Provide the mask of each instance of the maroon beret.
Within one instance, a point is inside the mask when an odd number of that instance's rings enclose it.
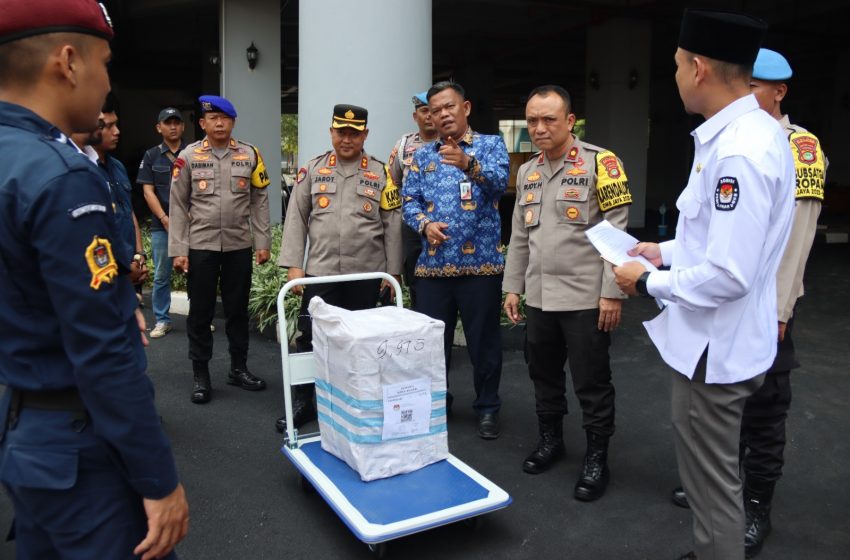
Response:
[[[104,6],[94,0],[3,0],[3,15],[0,19],[0,44],[42,34],[62,32],[79,33],[93,35],[110,41],[114,35],[111,21]]]

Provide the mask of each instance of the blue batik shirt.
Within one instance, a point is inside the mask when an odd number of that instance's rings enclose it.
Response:
[[[465,172],[454,166],[441,163],[440,148],[443,144],[440,140],[423,146],[417,151],[403,186],[403,215],[406,223],[421,234],[427,222],[445,222],[450,226],[443,232],[450,238],[436,247],[430,246],[422,235],[422,251],[417,261],[415,273],[419,277],[445,277],[502,274],[504,267],[504,248],[501,243],[501,225],[498,207],[499,201],[506,189],[509,167],[508,153],[501,137],[497,135],[483,135],[468,129],[458,143],[467,155],[474,156],[477,160],[471,171]],[[461,191],[472,193],[462,198]]]

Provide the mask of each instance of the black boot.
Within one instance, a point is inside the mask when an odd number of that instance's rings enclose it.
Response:
[[[538,416],[538,425],[540,438],[536,448],[524,461],[522,466],[524,473],[537,474],[544,472],[553,464],[564,455],[565,449],[563,438],[563,416],[555,415],[553,416]]]
[[[744,490],[744,502],[746,518],[745,547],[745,558],[752,558],[758,555],[767,537],[771,531],[770,513],[775,481],[770,481],[751,476],[746,476]]]
[[[209,402],[211,398],[211,384],[209,370],[206,362],[193,361],[193,390],[191,396],[191,401],[196,404],[203,404]]]
[[[607,465],[607,457],[609,436],[600,435],[587,431],[587,451],[583,463],[583,467],[578,481],[575,486],[574,495],[575,499],[583,501],[592,501],[601,497],[605,492],[609,479],[609,471]]]
[[[317,412],[315,402],[315,387],[312,383],[307,385],[298,385],[293,388],[293,422],[296,429],[300,429],[305,424],[317,418]],[[285,415],[276,420],[276,428],[278,432],[282,433],[286,431],[287,425]]]

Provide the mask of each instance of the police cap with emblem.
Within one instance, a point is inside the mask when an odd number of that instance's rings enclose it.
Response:
[[[172,118],[176,118],[182,122],[183,121],[181,113],[176,108],[168,107],[161,110],[156,121],[160,123]]]
[[[414,105],[414,108],[418,109],[419,107],[428,105],[427,96],[427,90],[416,94],[412,97],[412,101]]]
[[[237,118],[237,113],[232,103],[224,97],[212,95],[203,95],[198,98],[201,106],[201,115],[205,114],[209,112],[216,112],[223,113],[232,118]]]
[[[114,35],[110,19],[104,6],[93,0],[3,0],[0,21],[0,44],[6,43],[42,34],[65,32],[92,35],[110,41]]]
[[[686,10],[682,20],[678,45],[682,49],[720,61],[747,66],[751,66],[755,60],[767,29],[767,23],[760,19],[741,14],[726,12],[694,10]]]
[[[347,127],[362,131],[366,128],[368,112],[365,108],[346,104],[339,104],[334,106],[332,122],[332,127],[337,129]]]
[[[783,81],[791,78],[793,73],[789,63],[780,53],[766,48],[761,48],[756,59],[753,69],[752,76],[755,79],[769,81]]]

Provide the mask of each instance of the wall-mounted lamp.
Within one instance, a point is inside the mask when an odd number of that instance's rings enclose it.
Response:
[[[631,91],[637,87],[639,79],[638,73],[636,69],[632,69],[629,74],[628,79],[628,87]]]
[[[258,49],[256,47],[253,42],[246,50],[248,65],[250,70],[254,70],[257,64],[259,55]]]
[[[216,51],[210,51],[209,55],[208,56],[208,60],[211,65],[217,66],[219,63],[219,53]]]
[[[598,90],[600,86],[598,73],[595,71],[591,71],[588,77],[588,83],[591,88],[595,90]]]

